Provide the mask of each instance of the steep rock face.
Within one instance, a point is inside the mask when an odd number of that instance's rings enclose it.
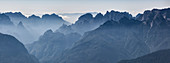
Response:
[[[86,33],[85,32],[93,30],[97,28],[105,22],[109,20],[119,21],[120,19],[124,17],[128,18],[132,18],[131,14],[130,14],[126,12],[110,11],[112,12],[108,12],[104,15],[103,15],[100,13],[98,13],[94,18],[92,14],[88,13],[83,15],[79,17],[78,21],[76,21],[76,23],[69,26],[70,29],[75,30],[71,32],[76,32],[82,34]],[[65,30],[61,28],[60,28],[57,30]],[[60,33],[68,34],[69,32],[66,33],[62,32]],[[67,29],[69,28],[64,28]]]
[[[31,54],[35,55],[40,61],[40,62],[44,63],[48,63],[52,61],[50,60],[52,60],[58,56],[62,54],[62,52],[66,49],[71,48],[72,44],[78,40],[79,40],[81,36],[80,35],[76,33],[72,33],[65,35],[59,32],[55,32],[55,33],[51,30],[49,30],[45,32],[44,35],[41,36],[38,41],[35,42],[31,44],[27,45],[27,48],[30,53]]]
[[[75,43],[73,47],[65,52],[64,52],[62,56],[55,60],[53,63],[57,62],[60,63],[116,63],[120,60],[125,59],[135,58],[141,56],[150,52],[148,47],[143,41],[145,40],[140,40],[144,38],[143,32],[141,32],[141,29],[143,26],[142,22],[135,20],[126,18],[122,18],[119,22],[115,21],[108,21],[102,25],[98,28],[92,31],[85,33],[85,34],[82,39]]]
[[[170,15],[169,17],[170,13],[170,8],[166,8],[168,9],[159,9],[147,10],[142,14],[138,14],[138,15],[135,19],[142,21],[144,21],[144,23],[150,25],[151,27],[154,22],[156,26],[156,23],[158,25],[161,23],[159,22],[165,21],[166,22],[170,21],[169,18],[170,20]],[[162,20],[157,20],[160,19]]]
[[[169,57],[170,59],[170,50],[168,49],[166,50],[162,50],[151,53],[137,58],[136,59],[128,60],[123,60],[118,63],[169,63],[170,62]]]
[[[23,44],[18,41],[17,39],[12,36],[3,34],[0,33],[0,61],[1,59],[0,63],[12,63],[10,62],[15,63],[39,63],[37,59],[33,56],[29,54]]]
[[[143,21],[143,22],[146,26],[150,27],[147,32],[146,35],[146,40],[145,42],[149,47],[152,52],[162,49],[166,49],[170,48],[168,45],[170,45],[169,41],[170,37],[170,35],[168,31],[170,31],[169,26],[170,28],[170,21],[168,19],[170,18],[169,14],[170,16],[169,12],[170,14],[170,8],[166,8],[168,9],[160,9],[162,10],[158,9],[154,9],[150,11],[148,10],[144,12],[145,13],[140,15],[135,19],[142,21]]]

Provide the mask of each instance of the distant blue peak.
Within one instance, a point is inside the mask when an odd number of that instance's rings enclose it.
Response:
[[[111,12],[107,11],[106,14]]]
[[[58,18],[62,19],[63,18],[59,16],[54,13],[50,15],[48,14],[43,15],[42,18]]]
[[[20,12],[15,12],[15,14],[23,14]]]
[[[34,15],[32,15],[27,18],[40,18],[40,17],[33,14]]]
[[[55,16],[59,16],[54,13],[50,15]]]
[[[89,19],[93,18],[93,15],[91,13],[87,13],[79,17],[79,19]]]
[[[118,11],[111,10],[111,14],[112,12],[116,12]]]
[[[95,18],[99,18],[103,17],[103,14],[99,13],[95,16]]]

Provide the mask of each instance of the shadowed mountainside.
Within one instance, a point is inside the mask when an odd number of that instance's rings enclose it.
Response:
[[[169,63],[170,62],[169,57],[170,59],[170,50],[169,49],[167,50],[162,50],[151,53],[137,58],[136,59],[128,60],[123,60],[117,63]]]
[[[38,58],[37,60],[34,56],[30,55],[22,43],[20,43],[17,39],[12,36],[3,34],[0,33],[0,63],[12,63],[10,62],[15,63],[39,63]]]

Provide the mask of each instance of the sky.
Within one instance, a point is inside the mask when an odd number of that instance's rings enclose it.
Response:
[[[94,12],[100,12],[104,14],[107,12],[105,11],[110,11],[112,10],[124,12],[124,11],[128,12],[134,16],[139,13],[143,13],[145,9],[146,10],[150,10],[154,8],[160,8],[158,9],[166,8],[170,7],[170,0],[0,0],[0,11],[1,13],[8,12],[22,12],[24,15],[29,16],[33,14],[40,16],[44,14],[50,14],[54,13],[59,14],[66,20],[72,23],[73,23],[77,20],[75,19],[73,19],[67,15],[63,15],[66,13],[66,14],[70,13],[77,14],[75,13],[80,13],[85,14],[83,13]],[[74,17],[78,18],[81,14],[80,14]]]

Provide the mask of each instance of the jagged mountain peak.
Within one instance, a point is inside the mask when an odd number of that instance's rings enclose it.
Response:
[[[168,8],[164,9],[157,9],[147,10],[143,12],[143,14],[138,15],[135,19],[140,21],[144,21],[143,22],[151,27],[155,25],[157,26],[158,25],[159,26],[163,24],[164,22],[164,24],[169,22],[167,21],[170,21],[170,9]]]
[[[72,28],[75,32],[77,32],[81,34],[85,34],[83,33],[85,32],[96,29],[97,28],[104,23],[109,20],[118,21],[122,18],[125,17],[130,18],[128,19],[132,18],[132,15],[126,12],[111,11],[110,13],[108,10],[104,16],[102,13],[98,13],[94,18],[93,15],[91,13],[87,13],[79,17],[79,18],[76,22],[76,23],[69,26],[69,28],[67,26],[67,29]]]
[[[18,25],[19,26],[20,26],[24,27],[23,23],[20,21]]]
[[[3,17],[10,18],[8,16],[4,14],[0,14],[1,17]],[[2,19],[3,18],[1,18],[1,19]]]
[[[40,18],[40,17],[33,14],[34,15],[32,15],[27,18]]]
[[[45,31],[43,35],[39,37],[39,40],[45,40],[49,37],[53,36],[54,34],[52,30],[50,29],[46,31],[46,33]]]
[[[149,11],[165,11],[170,10],[170,8],[159,9],[155,8]]]
[[[18,29],[22,29],[23,30],[21,31],[26,30],[24,24],[23,25],[22,21],[20,21],[17,26]]]
[[[91,13],[87,13],[83,15],[78,18],[78,22],[77,20],[75,24],[78,25],[78,23],[84,24],[86,24],[92,20],[93,19],[93,15]],[[87,23],[85,23],[85,22],[86,22]]]
[[[87,13],[79,17],[79,19],[92,19],[93,17],[94,16],[90,13]]]
[[[51,14],[46,14],[41,17],[44,18],[50,18],[48,19],[54,18],[58,18],[62,19],[63,18],[59,16],[53,13],[54,14],[49,15]]]
[[[105,15],[111,13],[108,11],[107,10]]]
[[[25,16],[20,12],[5,12],[7,13],[3,13],[9,16],[22,17],[26,18],[26,16]]]
[[[98,19],[103,17],[103,14],[101,13],[99,13],[93,18]]]
[[[44,35],[47,34],[52,33],[54,32],[50,29],[48,30],[44,33]]]
[[[111,19],[115,21],[119,21],[120,19],[124,17],[131,18],[132,18],[132,15],[127,12],[121,12],[112,10],[109,12],[108,10],[104,16],[106,20],[107,19],[111,20]]]
[[[112,10],[109,12],[108,10],[105,15],[117,13],[125,14],[129,14],[129,12],[121,12]]]
[[[136,19],[140,17],[140,16],[143,14],[139,13],[134,17]]]
[[[20,15],[24,15],[20,12],[7,12],[4,14],[13,14]]]

